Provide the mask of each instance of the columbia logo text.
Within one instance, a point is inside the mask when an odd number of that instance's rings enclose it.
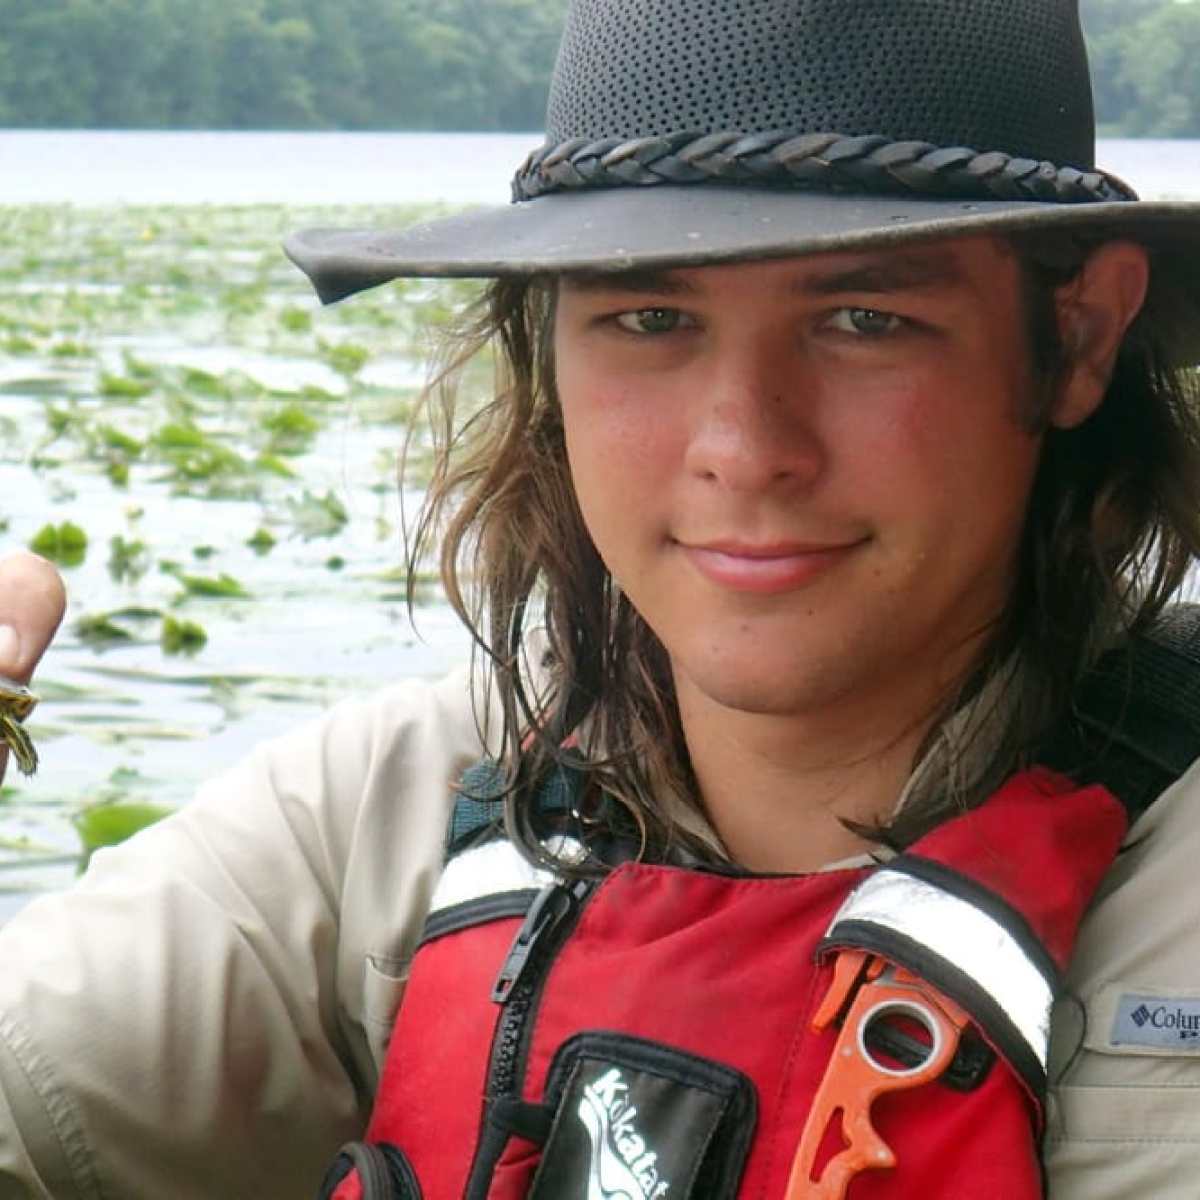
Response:
[[[1130,1018],[1140,1029],[1148,1026],[1154,1029],[1172,1031],[1181,1040],[1200,1040],[1200,1012],[1188,1012],[1178,1006],[1173,1007],[1166,1004],[1149,1005],[1142,1003],[1130,1013]]]

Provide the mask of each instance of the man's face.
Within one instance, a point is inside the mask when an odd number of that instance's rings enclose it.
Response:
[[[915,679],[950,687],[1009,594],[1040,442],[1017,418],[1030,409],[1031,377],[1018,263],[998,241],[972,238],[904,248],[606,278],[567,278],[560,285],[555,332],[556,373],[573,481],[586,524],[607,567],[669,652],[680,694],[743,712],[793,716],[912,690]]]

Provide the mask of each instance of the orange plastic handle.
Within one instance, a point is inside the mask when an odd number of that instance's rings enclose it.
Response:
[[[843,1200],[854,1175],[869,1169],[894,1168],[897,1157],[871,1124],[871,1106],[881,1094],[919,1087],[938,1078],[952,1061],[969,1017],[956,1005],[908,972],[860,951],[842,951],[836,961],[833,984],[813,1020],[814,1031],[827,1028],[850,1003],[829,1064],[811,1108],[792,1167],[785,1200]],[[867,1047],[866,1034],[872,1022],[888,1014],[907,1016],[923,1025],[932,1037],[929,1056],[912,1069],[891,1068],[877,1060]],[[819,1178],[814,1178],[815,1162],[831,1122],[839,1119],[845,1148],[827,1162]]]

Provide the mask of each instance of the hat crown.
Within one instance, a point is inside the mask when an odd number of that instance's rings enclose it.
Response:
[[[1094,163],[1094,122],[1091,88],[1076,0],[575,0],[569,12],[548,102],[547,142],[652,137],[683,131],[752,133],[779,130],[865,135],[966,147],[1088,169]]]

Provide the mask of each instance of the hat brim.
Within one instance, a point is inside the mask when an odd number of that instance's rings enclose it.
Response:
[[[554,194],[502,208],[480,209],[398,230],[307,229],[290,237],[284,245],[289,256],[309,277],[326,304],[399,277],[490,277],[674,267],[879,247],[938,238],[1044,229],[1129,237],[1168,251],[1159,262],[1192,297],[1200,311],[1200,202],[1142,201],[1082,204],[913,198],[768,190],[707,185],[631,187]]]

